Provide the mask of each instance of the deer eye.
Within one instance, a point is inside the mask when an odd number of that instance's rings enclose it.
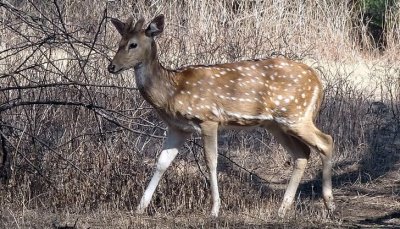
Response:
[[[133,49],[137,47],[137,44],[136,43],[132,43],[129,45],[129,49]]]

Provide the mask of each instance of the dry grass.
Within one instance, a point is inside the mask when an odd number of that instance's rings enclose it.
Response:
[[[1,156],[8,151],[9,159],[0,168],[10,167],[9,176],[0,186],[0,228],[48,228],[74,225],[76,219],[78,228],[203,228],[214,227],[229,228],[346,227],[364,225],[398,226],[400,203],[399,193],[400,145],[400,74],[398,55],[400,30],[399,23],[400,13],[396,7],[387,12],[391,21],[386,29],[388,40],[384,53],[372,49],[366,33],[361,40],[354,38],[365,25],[353,26],[354,15],[345,3],[334,1],[223,1],[119,1],[111,2],[66,0],[59,4],[60,16],[53,2],[10,1],[17,9],[1,6],[0,97]],[[195,136],[185,147],[163,179],[145,216],[139,216],[129,213],[136,206],[152,172],[161,145],[165,127],[135,90],[132,72],[116,77],[110,76],[105,69],[119,38],[116,31],[102,20],[106,8],[107,16],[122,18],[144,16],[147,20],[160,13],[165,13],[167,20],[165,32],[158,41],[161,62],[171,68],[189,64],[216,63],[272,56],[280,53],[295,59],[302,59],[320,71],[327,92],[317,125],[335,138],[334,191],[339,209],[334,218],[327,217],[320,196],[320,162],[316,154],[312,156],[294,206],[286,219],[278,219],[276,213],[291,171],[290,158],[268,133],[263,130],[233,132],[223,131],[219,140],[220,152],[219,178],[222,202],[222,217],[216,221],[208,219],[210,196],[199,139]]]

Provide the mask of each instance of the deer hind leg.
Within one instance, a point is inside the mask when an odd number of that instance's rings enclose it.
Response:
[[[163,149],[160,155],[157,163],[155,172],[145,191],[137,208],[136,212],[140,214],[144,212],[145,208],[149,205],[154,192],[162,176],[167,169],[178,153],[179,149],[183,144],[190,134],[171,127],[168,128],[167,138],[164,143]]]
[[[295,136],[318,152],[321,158],[323,166],[322,175],[322,192],[325,205],[329,212],[333,212],[335,208],[333,195],[332,190],[332,162],[333,144],[333,140],[331,136],[323,133],[311,122],[306,125],[304,125],[300,128],[296,128],[294,131],[294,136]]]
[[[287,134],[282,130],[278,126],[270,131],[275,137],[278,141],[292,156],[294,160],[294,166],[291,178],[285,192],[283,200],[278,212],[278,216],[282,218],[286,213],[292,204],[298,187],[305,170],[310,153],[310,148],[305,144],[296,138]]]
[[[213,204],[212,206],[211,215],[213,217],[217,217],[219,213],[220,204],[220,200],[218,187],[217,174],[217,141],[218,123],[210,122],[205,122],[200,124],[201,128],[204,147],[204,154],[206,163],[209,171],[211,187],[211,192]]]

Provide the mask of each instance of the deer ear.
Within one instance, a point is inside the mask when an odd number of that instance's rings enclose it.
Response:
[[[114,26],[120,34],[121,35],[123,35],[125,31],[125,28],[126,24],[115,18],[111,18],[111,21]]]
[[[154,18],[148,26],[145,31],[146,36],[150,37],[154,37],[162,33],[164,28],[164,15],[161,14]]]

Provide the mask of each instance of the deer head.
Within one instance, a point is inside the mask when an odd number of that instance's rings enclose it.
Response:
[[[128,69],[136,68],[145,63],[149,62],[157,57],[157,52],[154,37],[162,33],[164,28],[164,15],[159,15],[153,19],[146,29],[143,29],[144,19],[139,19],[133,26],[133,19],[131,16],[125,23],[113,18],[111,21],[122,37],[121,42],[120,40],[118,50],[108,67],[108,71],[113,74],[116,74]]]

